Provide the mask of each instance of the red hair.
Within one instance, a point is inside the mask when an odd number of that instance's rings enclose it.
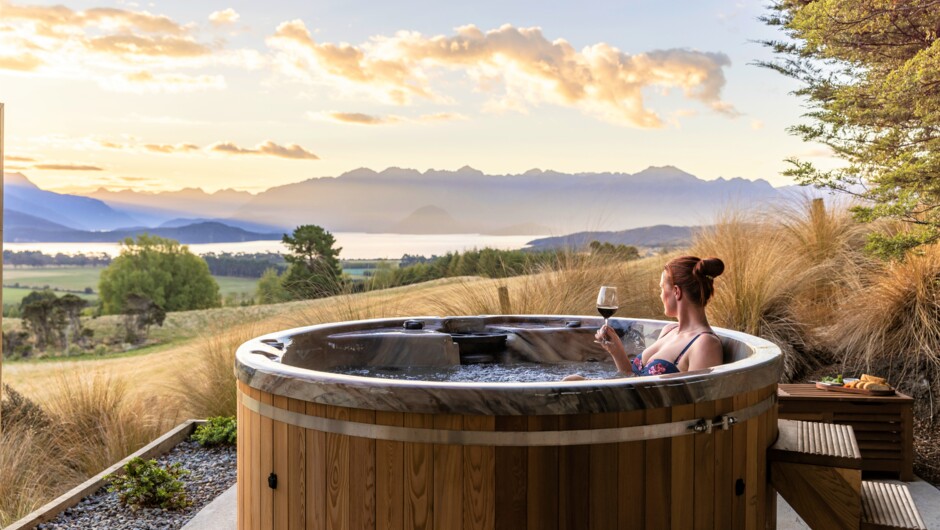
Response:
[[[705,306],[714,293],[713,279],[724,272],[724,263],[718,258],[712,257],[703,259],[693,256],[682,256],[670,260],[663,268],[673,284],[679,286],[683,293],[695,304]]]

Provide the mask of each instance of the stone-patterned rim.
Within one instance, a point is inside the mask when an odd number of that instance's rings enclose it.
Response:
[[[623,411],[655,408],[717,400],[763,388],[778,381],[782,368],[782,356],[779,348],[769,341],[732,330],[713,328],[718,335],[742,343],[753,352],[748,358],[706,370],[658,376],[578,381],[574,382],[496,383],[433,382],[396,380],[346,375],[310,370],[280,363],[283,351],[264,342],[289,342],[292,336],[309,333],[326,334],[364,327],[400,327],[406,319],[438,319],[442,317],[409,317],[404,318],[352,321],[317,325],[280,331],[250,340],[237,348],[235,369],[237,378],[249,386],[272,394],[328,405],[386,411],[498,415],[568,414]],[[599,321],[598,317],[571,315],[502,315],[484,317],[495,321],[528,321],[574,319],[585,321]],[[665,321],[618,318],[621,323],[640,322],[655,325],[670,323]]]

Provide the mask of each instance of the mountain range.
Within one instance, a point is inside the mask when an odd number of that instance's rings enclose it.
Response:
[[[317,224],[333,232],[403,233],[416,234],[467,233],[510,235],[570,234],[578,231],[625,230],[651,225],[692,226],[709,224],[716,214],[726,207],[779,199],[791,191],[773,187],[766,181],[737,178],[706,181],[672,166],[651,167],[638,173],[565,173],[534,169],[521,174],[489,175],[467,166],[454,171],[389,168],[379,172],[363,168],[334,177],[315,178],[272,188],[257,194],[228,189],[209,194],[198,188],[156,193],[126,190],[117,192],[101,189],[83,196],[43,191],[21,173],[5,173],[4,241],[76,241],[80,231],[94,233],[95,242],[146,231],[171,230],[193,242],[218,242],[276,238],[301,224]],[[239,230],[222,231],[218,224]]]

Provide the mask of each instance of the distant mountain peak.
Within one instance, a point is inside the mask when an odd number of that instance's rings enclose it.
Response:
[[[465,174],[473,174],[483,176],[484,174],[483,172],[472,167],[468,165],[465,165],[457,170],[456,169],[456,173]]]
[[[17,172],[10,173],[4,172],[4,185],[11,185],[25,188],[40,189],[36,185],[29,180],[24,174]]]

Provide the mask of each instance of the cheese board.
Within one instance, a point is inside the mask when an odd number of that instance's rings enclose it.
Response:
[[[852,394],[876,396],[886,396],[895,395],[895,389],[881,390],[874,390],[855,388],[848,388],[838,384],[830,383],[816,382],[816,387],[823,390],[836,392],[840,392]]]

